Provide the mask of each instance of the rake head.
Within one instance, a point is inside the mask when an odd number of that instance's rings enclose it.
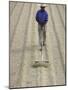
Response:
[[[33,67],[48,67],[49,63],[49,61],[33,61],[32,64]]]

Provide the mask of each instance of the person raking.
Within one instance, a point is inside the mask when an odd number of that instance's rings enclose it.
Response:
[[[46,27],[48,20],[48,12],[44,9],[48,6],[46,5],[41,5],[40,7],[41,9],[37,11],[36,16],[36,20],[38,24],[38,28],[39,36],[39,43],[41,47],[40,50],[42,50],[42,46],[45,46],[46,38]],[[43,36],[43,40],[41,42],[41,40]]]

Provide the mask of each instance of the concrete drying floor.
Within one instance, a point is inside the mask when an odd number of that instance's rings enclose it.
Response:
[[[13,2],[10,1],[10,36],[9,42],[10,46],[10,84],[10,88],[25,87],[30,87],[43,86],[60,85],[64,85],[65,83],[65,5],[54,5],[48,4],[47,10],[49,15],[49,19],[47,27],[46,40],[46,47],[43,47],[43,50],[42,55],[41,57],[41,52],[39,50],[40,46],[39,48],[38,30],[37,22],[35,20],[36,11],[39,9],[40,4],[29,3]],[[36,68],[32,67],[32,62],[35,61],[42,61],[40,60],[49,61],[49,63],[48,67],[38,67]]]

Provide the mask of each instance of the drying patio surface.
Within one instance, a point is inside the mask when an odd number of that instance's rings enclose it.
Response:
[[[10,2],[10,33],[9,43],[10,49],[10,88],[25,87],[30,87],[43,86],[60,85],[64,85],[65,83],[65,5],[54,5],[48,4],[46,9],[48,13],[49,17],[49,20],[47,25],[46,40],[46,45],[47,46],[43,47],[42,55],[39,49],[40,48],[39,43],[38,30],[38,26],[36,21],[35,18],[36,13],[39,8],[40,4],[28,3],[14,2]],[[32,64],[35,61],[47,61],[49,62],[47,67],[40,66],[38,67],[33,67]]]

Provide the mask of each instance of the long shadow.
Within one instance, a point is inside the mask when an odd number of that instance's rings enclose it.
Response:
[[[57,10],[62,24],[63,29],[65,27],[64,24],[64,20],[63,22],[62,16],[60,12],[59,7],[56,5]]]
[[[26,46],[25,48],[27,40],[28,29],[30,18],[30,16],[32,4],[29,6],[29,8],[28,17],[26,25],[27,26],[25,30],[25,31],[24,44],[22,50],[22,54],[20,66],[19,73],[18,77],[19,76],[17,80],[16,85],[20,84],[19,85],[21,84],[21,80],[22,74],[23,71],[21,70],[23,66],[24,57]],[[22,59],[23,59],[23,60],[22,61]]]
[[[22,12],[24,8],[23,9],[24,5],[25,4],[23,4],[20,10],[20,13],[19,13],[17,21],[14,27],[12,38],[9,37],[9,41],[10,49],[12,46],[13,40],[16,32],[16,28],[19,22]],[[9,19],[9,24],[11,22]],[[10,34],[10,30],[9,29],[9,34]],[[9,27],[10,27],[10,26],[9,25]],[[9,36],[10,36],[10,35],[9,35]]]
[[[60,46],[61,48],[60,43],[56,30],[55,22],[54,19],[53,15],[52,11],[53,13],[51,6],[49,6],[49,10],[51,14],[51,19],[53,27],[53,31],[55,35],[57,43],[57,48],[59,52],[61,63],[64,73],[65,71],[65,67],[63,61],[64,61],[63,58],[61,51],[61,50]]]
[[[12,9],[10,16],[11,16],[17,4],[17,2],[13,2],[13,5],[15,3],[14,7]],[[8,3],[11,4],[11,1]],[[9,8],[9,10],[10,10],[10,9]]]

